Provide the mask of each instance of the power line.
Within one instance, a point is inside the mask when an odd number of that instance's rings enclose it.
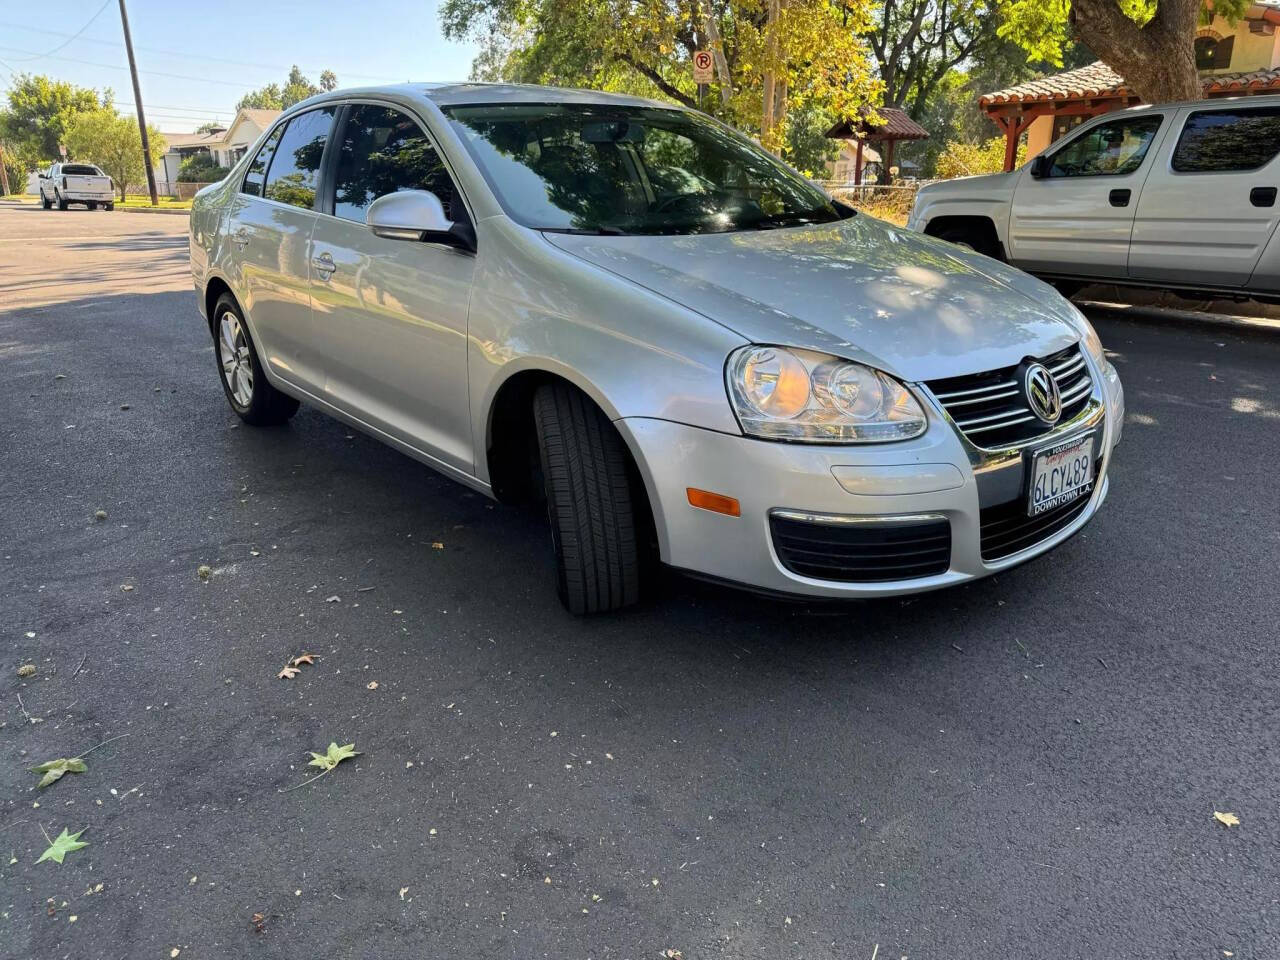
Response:
[[[63,49],[80,36],[97,18],[105,9],[112,0],[105,0],[102,5],[83,25],[76,33],[70,35],[62,34],[60,35],[69,37],[62,43],[43,54],[25,58],[27,60],[32,60],[41,59],[49,56]],[[24,62],[21,58],[18,62]]]
[[[202,77],[147,70],[138,72],[154,76],[208,83],[236,87],[244,90],[248,85],[242,82],[225,81]],[[41,59],[51,59],[114,70],[128,70],[128,68],[113,64],[106,64],[69,57],[52,56]],[[20,49],[1,45],[0,49],[11,50],[21,53],[31,53]]]
[[[278,65],[241,61],[160,48],[155,48],[144,46],[135,46],[135,50],[167,55],[189,60],[201,60],[215,63],[269,70],[281,73],[287,72]],[[69,36],[62,32],[46,30],[12,23],[0,22],[0,27],[8,27],[53,36]],[[342,71],[342,75],[347,77],[384,82],[398,82],[402,78],[376,75],[367,75]],[[83,42],[119,48],[120,42],[86,37]],[[324,72],[300,67],[304,73]]]

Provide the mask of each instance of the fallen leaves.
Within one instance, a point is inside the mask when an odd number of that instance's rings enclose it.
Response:
[[[200,565],[197,569],[197,576],[202,581],[208,581],[212,575],[212,568],[207,565]]]
[[[379,683],[376,681],[370,681],[366,686],[369,691],[377,690],[379,687]]]
[[[293,658],[285,665],[277,675],[277,679],[293,679],[300,671],[300,667],[304,665],[313,665],[315,662],[315,656],[309,653],[305,653]]]
[[[35,665],[28,663],[20,666],[17,671],[17,676],[24,678],[32,676],[38,671]]]
[[[265,916],[261,913],[255,913],[252,915],[251,922],[252,926],[255,933],[260,934],[264,933],[265,927]]]
[[[73,834],[69,834],[68,830],[64,828],[59,836],[50,842],[50,846],[43,852],[36,862],[37,864],[46,860],[51,860],[59,864],[63,863],[66,855],[89,846],[88,842],[81,841],[78,839],[84,831],[83,829]]]
[[[108,512],[102,509],[95,510],[94,518],[96,522],[105,521],[108,517]]]
[[[1236,814],[1229,812],[1224,812],[1214,811],[1214,818],[1228,828],[1240,825],[1240,819]]]
[[[67,773],[83,773],[87,771],[87,766],[81,758],[59,758],[30,768],[31,772],[43,775],[37,785],[40,789],[47,787],[58,780]]]
[[[360,753],[354,749],[354,744],[349,744],[339,747],[335,742],[331,742],[325,754],[311,752],[312,759],[308,765],[320,767],[326,772],[333,770],[342,761],[356,756]]]

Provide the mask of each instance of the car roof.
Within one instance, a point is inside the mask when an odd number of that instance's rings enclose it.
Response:
[[[467,82],[463,83],[414,83],[410,83],[341,89],[310,98],[303,102],[309,106],[324,102],[388,94],[429,100],[442,108],[467,105],[572,103],[683,109],[678,105],[630,95],[571,88],[525,84]]]

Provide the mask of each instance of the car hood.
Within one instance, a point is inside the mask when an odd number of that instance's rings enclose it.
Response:
[[[559,248],[687,307],[755,342],[804,347],[868,363],[911,382],[948,377],[1016,364],[1027,356],[1041,356],[1066,347],[1081,336],[1073,308],[1050,287],[1000,263],[862,215],[835,223],[775,230],[682,236],[605,236],[545,233],[546,239]]]

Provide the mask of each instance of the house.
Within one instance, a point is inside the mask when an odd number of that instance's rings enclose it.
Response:
[[[827,179],[833,182],[844,184],[854,184],[857,167],[857,149],[855,140],[843,139],[839,141],[840,149],[835,159],[827,162]],[[862,151],[862,172],[864,180],[869,180],[871,176],[879,176],[881,157],[879,152],[864,144]]]
[[[1122,77],[1100,61],[1081,68],[1027,82],[980,96],[979,106],[1006,136],[1005,170],[1013,170],[1019,137],[1027,135],[1027,158],[1035,156],[1074,127],[1092,117],[1143,102],[1127,88]],[[1198,31],[1195,43],[1196,62],[1206,99],[1280,92],[1280,36],[1275,28],[1280,24],[1280,0],[1255,0],[1235,26],[1217,14]]]
[[[245,152],[283,111],[258,109],[240,109],[229,127],[204,134],[164,134],[169,149],[162,158],[163,174],[162,179],[171,184],[175,183],[182,162],[195,153],[208,152],[218,166],[229,167],[239,160]]]

